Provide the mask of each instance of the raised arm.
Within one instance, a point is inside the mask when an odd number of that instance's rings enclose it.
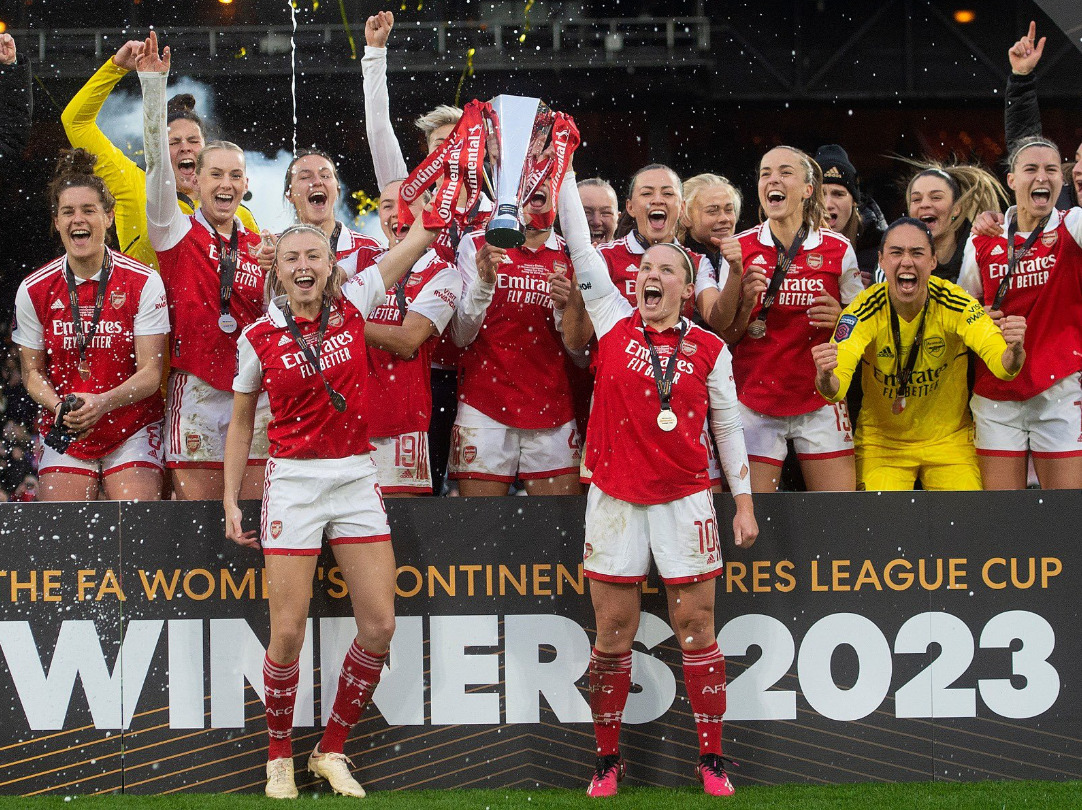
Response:
[[[386,70],[387,42],[394,24],[393,12],[382,11],[368,18],[365,27],[366,45],[362,59],[362,76],[365,106],[366,131],[378,186],[380,191],[390,182],[407,176],[408,169],[400,146],[391,124]]]
[[[579,193],[574,172],[570,170],[565,177],[558,199],[559,217],[574,269],[578,287],[584,307],[589,317],[590,330],[600,336],[609,330],[615,322],[633,311],[611,280],[606,264],[591,243],[589,226]],[[574,298],[565,307],[563,318],[564,338],[570,348],[582,348],[589,339],[589,333],[581,345],[574,345],[568,333],[568,317]]]
[[[98,117],[105,101],[122,78],[137,68],[136,61],[144,45],[142,40],[132,40],[125,43],[87,82],[75,95],[64,110],[61,118],[67,138],[73,147],[86,149],[96,156],[95,172],[104,180],[117,202],[115,221],[119,246],[123,252],[132,254],[141,261],[154,262],[155,258],[146,230],[146,180],[144,171],[119,148],[110,141],[98,125]]]
[[[428,249],[440,232],[436,230],[426,230],[421,224],[419,214],[415,225],[411,227],[404,238],[379,259],[379,269],[386,289],[390,289],[406,274]]]
[[[1023,137],[1043,134],[1037,95],[1036,78],[1033,73],[1043,54],[1046,38],[1036,39],[1036,22],[1031,20],[1028,32],[1009,49],[1008,56],[1012,70],[1008,80],[1005,97],[1005,131],[1007,148]]]
[[[169,154],[166,115],[166,90],[170,60],[170,52],[167,46],[159,57],[156,33],[152,30],[137,61],[143,96],[144,133],[144,146],[147,169],[146,181],[147,199],[147,225],[151,243],[156,251],[165,251],[176,245],[190,228],[190,220],[182,215],[177,204],[175,176]]]
[[[32,77],[29,58],[24,55],[20,63],[17,57],[16,46],[11,34],[0,34],[0,165],[8,163],[22,154],[28,145],[32,115]]]

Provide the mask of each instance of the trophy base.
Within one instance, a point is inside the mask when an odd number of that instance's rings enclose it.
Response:
[[[487,227],[485,236],[486,242],[496,247],[503,249],[517,248],[525,243],[525,232],[523,227],[516,217],[510,216],[496,216],[491,219]]]

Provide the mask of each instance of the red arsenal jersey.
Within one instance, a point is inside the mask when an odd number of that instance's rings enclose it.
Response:
[[[431,418],[432,402],[430,373],[433,348],[450,320],[461,291],[461,279],[456,268],[439,258],[434,250],[429,250],[413,267],[402,289],[407,311],[421,314],[435,325],[437,333],[424,342],[413,357],[406,359],[370,345],[367,349],[369,376],[367,393],[370,437],[388,437],[416,431],[427,432]],[[397,293],[393,287],[386,292],[385,299],[367,317],[372,324],[400,325],[406,315],[400,311]]]
[[[982,362],[977,364],[974,391],[981,396],[999,401],[1024,401],[1046,390],[1059,380],[1082,369],[1082,210],[1076,207],[1065,213],[1054,211],[1041,235],[1026,254],[1019,259],[1002,305],[1004,314],[1025,316],[1027,324],[1025,339],[1026,359],[1021,372],[1013,381],[1002,381],[995,377]],[[1008,266],[1006,238],[972,235],[966,246],[959,283],[987,307],[991,307]],[[1014,236],[1017,251],[1029,234],[1019,233]],[[1008,223],[1015,213],[1013,207],[1007,213]]]
[[[553,233],[539,249],[513,248],[507,251],[510,261],[499,268],[494,290],[479,323],[474,319],[475,336],[466,345],[459,362],[458,394],[460,400],[500,423],[517,429],[549,429],[569,422],[574,418],[570,381],[564,365],[568,359],[555,326],[553,305],[549,292],[548,276],[557,270],[570,273],[570,261],[562,239]],[[464,238],[459,249],[459,269],[466,286],[465,305],[472,283],[477,280],[476,253],[484,243],[484,233],[476,232]],[[462,325],[467,314],[461,307],[456,313],[456,342],[461,342]]]
[[[335,246],[336,260],[346,271],[348,278],[356,274],[358,268],[364,268],[371,264],[387,250],[374,238],[347,228],[343,227],[339,235],[338,241]]]
[[[766,335],[758,340],[746,335],[731,348],[736,386],[740,402],[754,411],[773,417],[797,416],[817,410],[825,404],[814,386],[816,369],[811,354],[811,346],[830,341],[832,330],[810,326],[808,311],[814,298],[824,294],[830,295],[844,307],[863,290],[854,250],[846,238],[824,227],[808,234],[792,263],[768,314]],[[777,253],[768,223],[763,223],[738,235],[742,250],[745,273],[754,267],[764,273],[769,283],[776,269]],[[752,321],[758,316],[765,292],[751,313]]]
[[[17,328],[12,337],[17,344],[46,353],[46,375],[60,397],[73,393],[103,393],[121,384],[136,372],[135,337],[170,332],[165,291],[160,277],[148,267],[111,249],[112,265],[98,327],[85,355],[92,374],[86,380],[78,374],[79,358],[64,267],[66,257],[57,258],[26,278],[20,285],[16,299]],[[77,459],[97,459],[109,454],[138,430],[163,418],[163,403],[157,392],[140,401],[116,409],[103,416],[86,437],[72,443],[67,452]],[[96,298],[99,274],[89,280],[77,279],[76,288],[84,335],[90,327]],[[38,428],[45,435],[56,420],[52,412],[43,412]]]
[[[265,274],[257,261],[261,239],[258,233],[245,229],[237,219],[238,247],[237,265],[228,312],[237,320],[238,328],[228,335],[217,325],[220,314],[220,285],[218,243],[214,230],[200,212],[188,217],[191,226],[172,248],[157,252],[161,274],[169,301],[169,312],[173,330],[171,345],[171,368],[192,374],[218,390],[229,391],[236,368],[236,344],[241,331],[263,315]],[[223,236],[222,242],[227,248],[229,240]]]
[[[334,304],[318,361],[330,386],[346,399],[346,411],[340,414],[332,406],[322,380],[292,336],[279,307],[273,303],[267,314],[245,330],[238,342],[239,360],[232,390],[243,393],[254,393],[262,388],[267,391],[272,415],[268,430],[271,458],[341,458],[370,452],[365,384],[368,376],[364,339],[365,316],[385,300],[385,287],[377,265],[371,265],[343,286],[343,298]],[[296,318],[298,327],[313,351],[320,319],[312,321]]]
[[[640,313],[614,294],[589,305],[598,336],[597,368],[586,450],[586,467],[592,471],[591,483],[612,497],[638,504],[661,504],[710,488],[707,451],[700,440],[712,398],[724,391],[730,401],[735,399],[729,353],[720,337],[683,319],[687,330],[681,342],[677,327],[660,332],[643,325]],[[664,369],[680,343],[672,385],[671,409],[679,421],[673,431],[665,432],[656,424],[661,405],[644,330],[648,330]]]

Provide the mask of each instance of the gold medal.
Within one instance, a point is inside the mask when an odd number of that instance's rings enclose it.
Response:
[[[749,337],[756,339],[760,339],[765,336],[767,329],[765,321],[761,319],[756,319],[749,323],[746,331]]]
[[[657,422],[658,426],[662,431],[669,432],[675,429],[678,423],[678,418],[671,410],[665,409],[660,412],[657,417]]]
[[[78,372],[82,379],[86,380],[90,378],[91,374],[91,370],[89,364],[86,360],[81,360],[78,366]]]
[[[906,406],[906,397],[902,396],[897,396],[892,403],[891,409],[893,414],[898,415],[902,413]]]

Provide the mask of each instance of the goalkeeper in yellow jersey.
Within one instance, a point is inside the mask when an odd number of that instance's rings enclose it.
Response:
[[[973,351],[997,377],[1008,381],[1016,376],[1024,363],[1025,318],[1017,316],[989,316],[979,302],[955,284],[931,275],[937,264],[932,237],[925,224],[905,216],[890,225],[880,245],[879,262],[887,280],[865,289],[841,314],[832,341],[811,348],[817,369],[816,388],[831,403],[844,398],[858,365],[862,368],[863,400],[855,435],[858,490],[909,490],[919,478],[925,490],[975,490],[982,487],[973,441],[973,425],[967,401],[967,348]]]

